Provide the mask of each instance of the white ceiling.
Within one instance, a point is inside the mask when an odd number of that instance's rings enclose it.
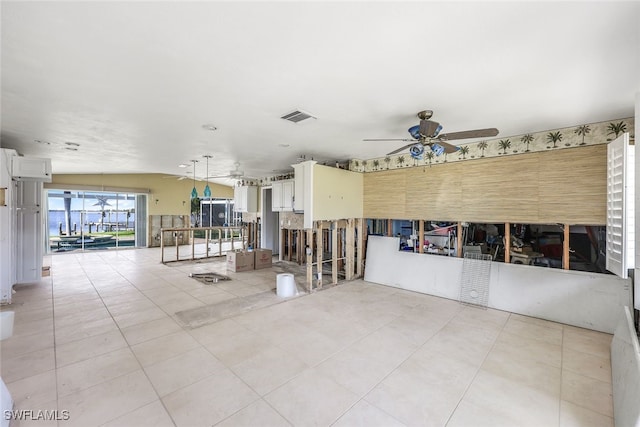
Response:
[[[208,174],[226,174],[238,160],[249,176],[265,176],[291,165],[301,155],[323,161],[378,157],[400,146],[403,142],[363,142],[362,138],[407,138],[407,128],[418,123],[416,112],[431,108],[446,132],[496,126],[504,137],[530,132],[634,116],[634,94],[639,90],[640,2],[253,2],[1,2],[2,146],[17,149],[21,154],[51,157],[54,173],[184,173],[177,165],[198,158],[196,176],[206,176],[203,154],[212,154]],[[295,109],[303,109],[318,117],[295,125],[279,118]],[[65,150],[67,142],[81,144],[77,152]],[[219,128],[213,132],[203,129],[205,123]]]

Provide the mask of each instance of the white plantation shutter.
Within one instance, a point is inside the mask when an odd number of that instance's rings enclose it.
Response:
[[[609,143],[607,153],[607,182],[606,269],[623,278],[628,278],[628,268],[633,268],[635,255],[634,250],[634,240],[635,236],[634,223],[635,212],[634,207],[634,147],[629,145],[629,134],[625,133]]]

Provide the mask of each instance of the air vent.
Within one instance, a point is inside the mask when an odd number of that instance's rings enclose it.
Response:
[[[282,119],[290,121],[296,123],[310,118],[314,118],[315,119],[316,117],[306,112],[298,110],[296,110],[281,117]]]

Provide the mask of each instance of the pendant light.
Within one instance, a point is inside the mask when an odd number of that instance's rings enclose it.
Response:
[[[194,168],[193,177],[193,188],[191,192],[191,199],[195,199],[198,198],[198,195],[195,183],[195,164],[199,161],[197,160],[192,160]]]
[[[208,199],[212,198],[211,197],[211,188],[210,190],[208,179],[209,179],[208,170],[208,162],[211,157],[213,156],[209,155],[202,156],[206,158],[206,179],[207,183],[205,188],[204,191],[204,197]]]

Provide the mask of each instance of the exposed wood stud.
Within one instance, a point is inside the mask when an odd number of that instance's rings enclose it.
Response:
[[[570,228],[569,224],[564,224],[563,237],[563,245],[562,268],[568,271],[570,268]]]
[[[364,243],[366,238],[365,233],[366,229],[365,224],[363,218],[357,218],[357,233],[356,250],[357,252],[356,277],[362,277],[363,275],[364,246]]]
[[[339,222],[335,221],[332,224],[331,234],[332,240],[331,238],[332,250],[332,283],[337,285],[338,281],[338,223]]]
[[[511,244],[510,227],[510,223],[506,222],[508,223],[505,223],[504,242],[504,262],[506,263],[510,263],[510,252]]]
[[[457,224],[457,243],[456,248],[457,246],[457,251],[456,255],[458,258],[462,258],[463,254],[463,250],[462,245],[463,244],[462,239],[462,233],[463,229],[462,224],[463,223],[459,222]]]
[[[323,241],[324,237],[323,228],[323,224],[320,220],[317,224],[316,233],[316,238],[317,246],[316,250],[317,276],[317,285],[316,285],[318,289],[322,288],[322,282],[323,260],[323,256],[324,248]]]
[[[424,254],[424,241],[425,227],[424,220],[419,220],[418,222],[419,224],[418,239],[418,252],[422,254],[423,252]]]
[[[306,250],[306,247],[299,251],[300,252],[306,253],[307,273],[307,283],[309,293],[313,290],[313,247],[312,249],[313,241],[313,229],[306,229],[306,240],[309,246],[309,251]]]

